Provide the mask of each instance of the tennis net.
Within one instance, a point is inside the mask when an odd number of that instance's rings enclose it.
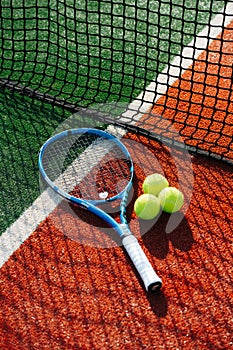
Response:
[[[157,1],[139,0],[88,0],[68,0],[64,2],[57,0],[42,0],[12,1],[2,0],[0,18],[0,83],[2,87],[52,104],[73,112],[102,104],[111,106],[111,113],[115,121],[123,122],[131,126],[152,134],[162,140],[168,140],[177,144],[177,132],[182,139],[184,144],[191,149],[229,161],[233,161],[233,141],[232,65],[233,61],[232,45],[233,35],[233,1],[185,0],[161,0]]]

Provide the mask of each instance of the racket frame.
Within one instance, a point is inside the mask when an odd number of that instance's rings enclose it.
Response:
[[[64,199],[75,205],[77,205],[87,210],[101,218],[111,226],[118,234],[122,241],[123,245],[130,257],[143,280],[146,290],[152,292],[159,290],[162,286],[162,282],[153,269],[135,237],[129,229],[126,213],[128,195],[132,187],[134,171],[133,161],[128,150],[120,140],[115,136],[102,130],[87,128],[80,128],[78,129],[71,129],[63,131],[51,137],[44,143],[39,152],[38,161],[38,166],[42,177],[49,187]],[[59,188],[47,175],[43,166],[43,156],[47,148],[51,144],[65,137],[72,135],[72,136],[85,134],[86,132],[112,140],[121,148],[125,155],[127,160],[130,161],[130,180],[124,189],[116,195],[105,199],[92,200],[75,197]],[[110,215],[98,207],[99,204],[115,201],[116,200],[121,200],[120,205],[120,217],[121,223],[116,222]],[[145,267],[137,266],[143,264],[145,263]],[[146,271],[148,269],[148,277]]]

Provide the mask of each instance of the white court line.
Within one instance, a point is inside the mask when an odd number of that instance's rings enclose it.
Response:
[[[128,123],[130,118],[133,118],[135,122],[140,119],[167,90],[168,86],[172,85],[187,68],[193,63],[193,59],[197,57],[206,49],[213,39],[221,33],[223,27],[227,26],[233,19],[233,4],[230,0],[226,8],[225,14],[219,14],[214,17],[209,26],[205,27],[194,40],[191,41],[187,47],[183,49],[182,54],[176,57],[169,66],[165,68],[163,72],[159,74],[156,80],[148,85],[145,91],[140,94],[128,107],[128,111],[123,114],[122,122],[125,118]],[[0,236],[0,268],[9,258],[31,234],[37,227],[51,212],[59,204],[50,198],[49,191],[40,195],[26,211]]]
[[[30,235],[37,227],[58,205],[63,199],[59,196],[54,196],[54,192],[52,189],[48,188],[37,198],[29,208],[25,210],[23,214],[0,236],[0,268],[8,259],[20,246]],[[120,138],[123,137],[124,132],[120,127],[109,126],[107,130],[111,133]],[[106,146],[99,147],[99,157],[103,158],[103,155],[107,153],[109,149],[109,143],[107,148]],[[90,166],[94,166],[98,162],[99,158],[97,157]],[[81,178],[81,173],[78,181],[82,181],[86,174],[84,171]],[[85,160],[85,151],[84,153],[79,161]],[[70,188],[74,188],[74,184],[69,183]],[[59,177],[56,182],[59,188]],[[67,169],[68,173],[72,167]],[[87,167],[87,171],[91,170]]]
[[[197,58],[202,52],[206,50],[213,40],[221,33],[223,28],[230,24],[233,19],[233,1],[228,2],[223,16],[223,10],[211,20],[210,25],[205,27],[182,51],[181,55],[176,56],[174,60],[158,75],[157,79],[149,84],[146,88],[133,102],[129,104],[127,112],[122,113],[123,117],[122,121],[129,123],[130,118],[135,123],[140,120],[140,119],[157,101],[161,96],[165,94],[169,86],[170,86],[193,64],[193,60]]]

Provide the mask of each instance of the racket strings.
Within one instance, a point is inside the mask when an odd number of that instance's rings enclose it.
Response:
[[[116,158],[116,155],[115,158],[109,160],[104,163],[96,173],[96,184],[99,190],[99,193],[104,192],[108,192],[108,196],[112,197],[124,190],[130,180],[130,164],[129,160],[122,158]]]
[[[101,136],[88,133],[78,135],[68,135],[50,144],[46,149],[43,156],[43,166],[47,175],[54,184],[64,191],[74,196],[79,198],[96,200],[105,199],[109,199],[124,190],[131,178],[131,162],[123,150],[118,145],[114,139],[106,139]]]

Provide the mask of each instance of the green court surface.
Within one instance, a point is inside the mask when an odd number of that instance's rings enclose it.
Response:
[[[0,78],[25,83],[32,88],[83,106],[113,101],[129,103],[141,93],[146,87],[201,30],[209,21],[207,9],[214,16],[224,5],[224,1],[171,1],[143,1],[138,1],[135,8],[133,0],[119,1],[83,1],[67,0],[65,4],[61,1],[53,1],[41,0],[39,8],[35,7],[36,1],[28,0],[24,5],[18,0],[13,0],[10,8],[7,0],[1,0],[0,46],[4,48],[0,63]],[[61,122],[68,118],[70,113],[27,97],[1,89],[0,94],[0,139],[1,145],[0,184],[0,234],[35,200],[39,193],[37,159],[39,148]]]
[[[213,16],[224,6],[224,1],[200,1],[186,0],[181,2],[177,0],[169,1],[139,1],[136,8],[134,0],[118,1],[83,1],[68,0],[64,3],[60,1],[40,1],[40,7],[35,8],[35,0],[27,0],[22,9],[21,1],[14,1],[10,9],[8,1],[4,0],[0,3],[2,7],[2,21],[1,26],[4,39],[1,45],[4,49],[1,77],[7,76],[12,80],[24,82],[35,89],[40,88],[40,92],[47,92],[58,97],[67,97],[72,93],[72,102],[86,104],[95,102],[114,101],[120,97],[122,102],[137,97],[156,76],[192,39],[209,21],[208,9]]]
[[[40,146],[50,135],[53,130],[61,120],[66,116],[62,110],[54,109],[49,105],[43,107],[40,102],[24,97],[7,92],[0,92],[0,107],[1,111],[0,126],[0,140],[1,144],[0,155],[1,159],[0,168],[0,184],[1,188],[0,199],[0,226],[2,232],[28,207],[39,194],[38,179],[37,157]]]

